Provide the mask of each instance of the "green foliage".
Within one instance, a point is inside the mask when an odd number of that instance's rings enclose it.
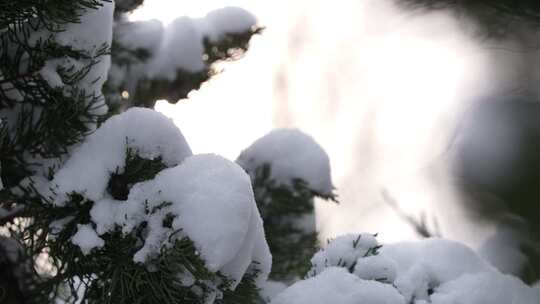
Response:
[[[264,303],[260,296],[260,291],[257,285],[255,280],[259,274],[259,270],[255,267],[259,264],[255,262],[250,266],[252,266],[244,276],[234,291],[228,288],[224,289],[222,298],[216,300],[216,304],[247,304]]]
[[[128,148],[126,152],[126,165],[120,173],[117,168],[117,171],[111,174],[108,185],[108,190],[112,197],[118,200],[126,200],[130,189],[133,184],[143,181],[153,179],[157,173],[166,168],[162,161],[161,156],[151,160],[142,158],[135,153],[132,149]],[[127,137],[125,141],[128,141]]]
[[[318,197],[335,201],[335,197],[331,195],[326,195],[310,189],[308,184],[300,179],[294,179],[290,185],[280,184],[271,178],[271,165],[265,164],[256,169],[251,176],[255,197],[264,225],[265,235],[273,258],[272,271],[269,277],[274,280],[289,281],[299,277],[303,277],[310,268],[310,259],[319,248],[316,231],[314,230],[314,198]],[[302,222],[306,220],[312,224],[313,228],[306,228]]]
[[[32,289],[31,299],[37,303],[47,303],[69,291],[66,297],[67,303],[73,303],[77,298],[77,290],[83,282],[85,292],[83,296],[85,303],[110,303],[105,298],[117,299],[118,292],[124,297],[128,293],[144,292],[146,289],[126,290],[126,278],[141,274],[149,280],[153,276],[144,276],[144,265],[137,265],[132,261],[133,255],[143,244],[141,241],[144,225],[139,227],[131,234],[125,235],[118,229],[111,233],[107,233],[102,237],[106,242],[104,247],[84,256],[79,247],[72,244],[71,239],[77,231],[79,224],[92,224],[90,215],[90,211],[95,203],[74,192],[65,205],[60,207],[53,205],[49,198],[42,197],[31,182],[28,186],[20,188],[25,197],[19,201],[19,205],[24,205],[27,213],[41,215],[34,218],[24,227],[13,227],[11,235],[16,235],[26,244],[27,256],[34,257],[45,251],[49,257],[49,262],[53,267],[54,271],[46,274],[36,281],[36,285]],[[132,149],[127,149],[125,168],[122,173],[117,169],[111,176],[110,181],[114,180],[116,184],[113,188],[109,182],[109,189],[111,196],[123,194],[124,189],[128,190],[134,182],[152,178],[165,166],[158,160],[149,160],[139,157]],[[144,170],[144,174],[136,175]],[[115,301],[119,303],[132,303],[124,302]],[[62,228],[56,228],[59,224]]]
[[[108,45],[103,45],[93,54],[67,46],[59,45],[54,39],[55,32],[51,31],[46,35],[47,30],[61,31],[64,23],[78,21],[82,8],[96,8],[100,1],[69,1],[23,1],[19,2],[3,1],[1,6],[5,6],[7,10],[0,9],[2,23],[0,29],[0,118],[2,122],[0,129],[0,160],[2,169],[2,179],[7,186],[14,186],[24,177],[31,174],[28,157],[56,158],[65,154],[70,146],[81,141],[92,129],[92,122],[98,122],[101,118],[96,111],[102,102],[102,96],[94,96],[77,85],[101,58],[108,53]],[[66,87],[52,87],[43,77],[40,71],[47,61],[61,58],[71,58],[86,63],[81,67],[70,66],[61,68],[57,71]],[[34,11],[35,16],[30,19],[27,15]],[[38,32],[44,37],[35,38]],[[39,10],[44,5],[48,8]]]
[[[0,253],[0,259],[4,259],[2,278],[17,274],[17,282],[0,279],[1,289],[10,291],[0,302],[20,303],[32,300],[28,293],[34,291],[40,279],[38,274],[33,271],[35,261],[42,252],[47,238],[46,233],[47,227],[37,227],[40,220],[58,215],[45,213],[41,198],[35,196],[32,187],[17,190],[17,186],[24,179],[37,173],[46,173],[42,159],[59,160],[67,154],[70,147],[78,143],[93,130],[93,126],[102,119],[99,108],[103,103],[103,97],[86,91],[79,84],[109,51],[107,45],[98,46],[92,51],[59,44],[54,38],[70,23],[77,23],[86,9],[97,9],[104,2],[97,0],[31,0],[9,1],[1,0],[0,5],[0,159],[1,177],[4,188],[0,190],[0,224],[5,232],[10,231],[10,241],[19,244],[22,255],[16,265],[7,265],[6,254]],[[71,60],[78,64],[59,66],[56,71],[65,86],[54,88],[40,72],[49,60]],[[0,251],[6,249],[4,241],[0,246]],[[24,264],[24,272],[19,271]],[[25,230],[30,224],[31,230]]]
[[[35,28],[45,28],[49,30],[61,30],[61,25],[68,23],[77,23],[83,11],[87,9],[95,9],[101,6],[102,1],[98,0],[19,0],[15,1],[9,0],[2,0],[0,3],[0,30],[19,26],[26,27],[30,20]]]
[[[127,234],[119,226],[101,236],[105,245],[86,254],[71,241],[81,225],[89,225],[95,229],[90,213],[95,202],[84,197],[84,193],[71,193],[65,205],[54,205],[52,197],[42,196],[43,185],[52,179],[56,171],[72,150],[107,117],[103,116],[104,96],[84,90],[82,83],[94,84],[97,79],[86,79],[95,67],[111,50],[108,45],[98,45],[89,50],[58,44],[55,36],[71,23],[77,23],[85,11],[99,8],[105,0],[0,0],[0,170],[4,189],[0,189],[0,229],[20,246],[21,260],[16,262],[9,260],[4,243],[0,241],[0,303],[53,303],[61,298],[67,303],[206,303],[215,296],[218,304],[246,304],[260,302],[255,280],[259,274],[255,262],[233,292],[231,280],[222,274],[209,271],[192,241],[179,230],[174,233],[175,241],[142,264],[133,261],[133,256],[144,244],[144,238],[148,224],[144,222]],[[127,149],[125,165],[110,173],[107,190],[116,203],[123,204],[134,184],[152,179],[166,167],[161,158],[147,159],[140,157],[135,150]],[[216,72],[209,67],[199,74],[178,71],[179,75],[171,84],[159,79],[138,83],[133,98],[140,98],[144,103],[128,105],[151,106],[156,98],[182,98]],[[215,45],[207,45],[211,61],[231,59],[246,50],[250,37],[259,30],[227,38]],[[142,49],[131,50],[113,42],[111,58],[121,65],[131,65],[147,60],[151,54]],[[42,75],[43,67],[52,60],[74,63],[58,65],[55,71],[61,78],[61,86],[54,86]],[[118,0],[115,15],[119,23],[126,13],[142,4],[142,0]],[[123,89],[106,87],[104,91],[108,97],[120,94]],[[147,214],[157,213],[171,202],[164,202],[156,207],[146,209]],[[162,225],[171,229],[173,215],[164,218]],[[124,108],[117,107],[107,115]],[[229,49],[242,50],[228,53]]]
[[[224,285],[228,283],[225,277],[208,271],[193,244],[188,238],[184,238],[174,243],[173,247],[162,250],[161,254],[150,262],[151,267],[133,262],[132,257],[138,247],[139,239],[134,236],[124,236],[119,230],[106,236],[105,246],[86,256],[82,255],[77,248],[68,241],[65,249],[75,254],[71,258],[74,262],[70,269],[72,273],[65,272],[62,279],[73,292],[82,283],[84,287],[84,293],[81,298],[82,303],[98,303],[102,304],[115,303],[149,303],[201,303],[205,303],[206,297],[211,297],[214,290],[210,284],[217,282]],[[77,293],[73,293],[65,299],[70,303],[75,301]],[[187,285],[184,276],[194,279]]]
[[[85,254],[71,240],[82,223],[94,226],[90,214],[93,202],[76,193],[71,194],[65,206],[56,206],[38,194],[36,189],[31,184],[20,190],[26,193],[24,202],[28,213],[42,215],[32,219],[24,228],[12,226],[12,232],[25,242],[28,256],[36,256],[42,252],[47,252],[53,270],[36,279],[30,290],[29,303],[49,303],[61,297],[66,303],[90,303],[103,304],[110,303],[121,304],[136,303],[155,304],[183,303],[204,304],[209,297],[220,296],[219,304],[254,303],[258,300],[258,289],[254,281],[258,273],[255,267],[246,275],[234,291],[230,290],[232,282],[225,276],[218,272],[214,273],[208,270],[193,243],[187,236],[173,242],[171,248],[163,248],[158,256],[154,256],[144,264],[133,262],[133,256],[144,244],[145,222],[126,235],[119,226],[100,236],[104,241],[104,246]],[[127,148],[125,168],[111,173],[108,190],[112,197],[125,200],[132,185],[138,182],[153,179],[158,172],[165,168],[160,158],[145,159],[137,155],[135,151]],[[151,209],[146,207],[147,214],[153,214],[169,203],[165,202]],[[170,228],[173,220],[166,217],[162,226]],[[182,235],[182,231],[178,230],[170,236]]]

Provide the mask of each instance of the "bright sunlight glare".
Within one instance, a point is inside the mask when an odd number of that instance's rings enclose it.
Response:
[[[144,7],[131,16],[137,20],[157,18],[167,23],[179,16],[201,17],[212,9],[232,5],[244,7],[256,15],[266,30],[261,36],[254,38],[246,56],[237,62],[224,64],[224,72],[208,82],[201,89],[175,105],[160,100],[155,108],[171,117],[181,129],[195,153],[217,153],[233,159],[253,141],[275,127],[297,127],[312,135],[329,153],[333,178],[341,205],[317,204],[318,224],[325,238],[353,231],[378,231],[385,242],[414,238],[414,232],[381,199],[381,189],[389,189],[406,212],[416,216],[423,212],[435,218],[434,202],[450,204],[457,199],[450,187],[444,186],[448,181],[448,164],[444,163],[434,166],[444,153],[456,124],[456,117],[471,100],[486,92],[490,77],[487,65],[490,56],[465,34],[453,18],[444,14],[410,16],[400,11],[386,1],[348,1],[338,2],[298,0],[289,2],[247,1],[181,1],[147,0]],[[441,221],[447,236],[458,238],[469,233],[473,225],[462,225],[459,231],[444,221],[453,216],[445,216]],[[437,187],[427,177],[428,173],[438,177]],[[449,206],[446,214],[460,214]],[[437,167],[434,173],[424,169]]]

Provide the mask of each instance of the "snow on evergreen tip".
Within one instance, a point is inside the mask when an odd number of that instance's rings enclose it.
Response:
[[[305,280],[296,283],[272,299],[271,304],[321,304],[326,303],[347,304],[351,303],[426,304],[477,304],[481,303],[498,304],[506,304],[510,303],[529,304],[538,303],[540,292],[539,288],[531,288],[514,276],[502,274],[489,265],[467,246],[452,241],[440,239],[428,239],[416,242],[405,242],[382,246],[378,245],[371,235],[366,234],[340,236],[329,243],[327,247],[316,254],[312,260],[312,269]]]
[[[188,237],[193,242],[208,270],[215,273],[219,271],[233,281],[232,287],[236,286],[248,270],[256,264],[258,285],[264,282],[270,270],[271,258],[264,236],[261,219],[255,204],[249,178],[239,166],[219,156],[210,154],[189,156],[180,165],[160,171],[154,179],[139,183],[133,186],[126,201],[117,201],[107,198],[96,202],[90,212],[92,223],[96,226],[95,230],[88,225],[80,225],[72,240],[86,255],[93,249],[103,247],[104,241],[99,236],[113,232],[117,227],[121,227],[124,234],[133,233],[142,223],[146,223],[144,244],[133,257],[134,262],[144,263],[159,255],[162,249],[173,247],[175,241]]]
[[[145,224],[144,244],[133,256],[134,262],[145,263],[160,254],[163,248],[171,248],[175,241],[187,237],[193,242],[209,271],[222,273],[233,281],[233,288],[253,264],[257,263],[258,283],[264,281],[270,270],[271,259],[264,235],[262,223],[255,201],[249,177],[240,166],[216,155],[193,155],[181,133],[170,119],[155,111],[142,108],[132,108],[127,111],[108,120],[78,148],[54,177],[52,193],[56,207],[62,207],[73,202],[73,194],[79,194],[85,200],[94,202],[89,213],[93,225],[79,225],[71,241],[86,254],[105,245],[103,236],[120,228],[126,236]],[[125,180],[130,162],[151,163],[156,161],[164,166],[157,166],[155,176],[131,185],[125,198],[118,198],[111,191],[111,181],[115,175]],[[65,221],[55,221],[55,227],[50,227],[58,234],[71,218]]]
[[[144,207],[151,209],[158,208],[164,202],[170,202],[170,205],[164,206],[158,211],[147,216],[148,230],[144,245],[134,258],[138,262],[143,262],[149,257],[158,253],[163,246],[168,246],[172,235],[176,238],[185,235],[193,241],[210,271],[215,272],[220,271],[233,279],[237,284],[253,261],[259,263],[263,278],[268,274],[270,266],[270,257],[264,237],[261,220],[255,204],[249,178],[239,166],[219,156],[208,154],[188,157],[180,165],[162,171],[152,180],[135,185],[130,192],[125,209],[117,208],[113,213],[120,213],[116,218],[123,227],[132,227],[145,217]],[[173,215],[171,228],[163,227],[162,223],[167,215]],[[100,218],[93,218],[99,225]],[[118,205],[108,204],[112,208]],[[181,231],[177,236],[175,231]]]
[[[208,39],[215,44],[228,35],[241,34],[252,30],[256,25],[257,21],[254,15],[241,8],[235,7],[225,7],[208,13],[205,17],[199,18],[179,17],[165,27],[158,20],[135,22],[128,24],[123,31],[121,27],[117,37],[118,41],[125,46],[135,49],[139,48],[148,50],[152,55],[150,60],[140,70],[150,78],[166,78],[173,81],[179,69],[191,72],[199,72],[206,68],[204,57],[204,40]]]
[[[307,183],[307,187],[323,195],[331,195],[333,190],[333,186],[331,181],[330,164],[328,156],[322,147],[310,136],[297,129],[276,129],[257,140],[240,154],[237,161],[245,170],[251,174],[258,168],[266,164],[270,164],[270,170],[271,178],[275,180],[278,184],[291,185],[295,179],[300,179]]]
[[[311,260],[312,267],[307,276],[314,276],[322,272],[325,268],[333,266],[345,267],[353,271],[358,259],[377,253],[379,245],[374,235],[365,233],[360,234],[349,234],[338,237],[328,243],[326,247],[315,254]]]
[[[107,113],[106,100],[114,113],[131,106],[127,103],[119,107],[102,95],[154,89],[132,80],[129,73],[141,70],[108,71],[113,57],[116,63],[139,64],[128,57],[115,56],[122,48],[116,36],[117,25],[130,23],[123,14],[143,1],[123,1],[121,10],[114,11],[115,2],[107,0],[83,0],[79,1],[50,1],[37,8],[32,4],[18,4],[6,11],[4,44],[9,51],[2,56],[6,65],[4,95],[9,106],[0,120],[9,119],[2,133],[19,147],[3,157],[9,165],[2,174],[9,195],[0,208],[0,214],[22,207],[30,220],[12,235],[13,240],[21,239],[21,252],[29,252],[30,266],[39,266],[42,252],[46,255],[47,274],[29,273],[24,284],[27,288],[8,290],[6,300],[30,299],[35,302],[154,303],[189,301],[200,303],[253,303],[258,296],[256,285],[262,285],[270,271],[271,259],[248,175],[236,164],[215,155],[193,155],[181,132],[164,115],[148,109],[132,109],[110,118],[95,130]],[[143,77],[156,76],[157,88],[163,88],[161,81],[169,76],[170,68],[174,69],[175,87],[187,83],[187,93],[212,75],[211,62],[232,58],[235,50],[246,51],[251,35],[258,32],[252,15],[240,9],[225,8],[200,19],[180,18],[166,30],[159,24],[130,38],[134,40],[124,51],[151,65],[142,67]],[[126,79],[116,87],[105,84],[109,75]],[[13,286],[14,267],[6,271],[8,287]],[[0,252],[0,260],[8,255],[12,252]],[[1,242],[0,251],[8,247]],[[144,52],[155,47],[155,53]],[[116,37],[112,43],[113,26]]]
[[[126,151],[131,148],[142,158],[150,159],[161,158],[164,164],[169,167],[178,164],[185,158],[193,154],[191,150],[180,131],[169,118],[158,112],[143,108],[132,108],[121,114],[111,117],[95,132],[89,136],[83,144],[75,150],[65,164],[55,175],[52,184],[53,190],[56,194],[54,204],[62,206],[68,198],[68,194],[74,192],[82,194],[84,197],[96,202],[106,197],[106,192],[110,175],[115,172],[122,173],[126,163]]]

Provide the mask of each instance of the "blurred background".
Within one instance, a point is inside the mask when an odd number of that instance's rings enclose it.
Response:
[[[182,0],[146,0],[143,6],[130,16],[132,20],[158,19],[166,24],[180,16],[201,17],[211,10],[225,6],[240,6],[255,14],[266,31],[253,38],[249,51],[242,60],[222,64],[223,72],[175,105],[160,100],[155,108],[173,119],[183,132],[195,153],[214,152],[234,160],[244,148],[275,127],[296,127],[313,136],[329,153],[333,179],[340,203],[316,202],[317,225],[323,239],[346,233],[362,231],[376,233],[384,243],[416,239],[428,235],[439,235],[466,243],[511,273],[525,258],[521,251],[524,239],[531,240],[540,219],[536,205],[540,167],[537,145],[540,141],[540,108],[537,104],[540,65],[539,36],[535,25],[517,18],[503,18],[494,11],[473,7],[462,8],[424,5],[422,1],[360,0],[327,1],[317,0],[271,1]]]

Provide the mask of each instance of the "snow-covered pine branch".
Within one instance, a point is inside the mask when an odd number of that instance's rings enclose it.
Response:
[[[110,60],[122,60],[113,37],[113,18],[119,33],[124,14],[143,2],[139,0],[119,0],[120,8],[114,13],[114,2],[103,0],[62,0],[58,1],[28,1],[0,6],[0,155],[2,188],[0,192],[1,228],[10,237],[0,243],[0,264],[14,264],[8,244],[16,242],[24,260],[13,267],[3,267],[0,275],[1,302],[7,299],[22,303],[255,303],[259,300],[259,289],[270,271],[271,259],[248,175],[236,164],[216,155],[193,155],[182,134],[169,119],[153,110],[134,108],[103,122],[106,116],[111,116],[105,101],[112,92],[108,85],[102,95],[102,88],[108,77],[121,82],[133,80],[119,78],[113,67],[109,74]],[[181,18],[163,32],[150,65],[144,66],[153,80],[163,79],[171,86],[198,87],[203,73],[206,81],[210,75],[212,61],[236,58],[235,50],[244,51],[252,34],[259,31],[251,14],[239,9],[228,8],[210,13],[203,21]],[[132,95],[144,105],[150,105],[153,87],[138,85],[137,94]],[[130,27],[128,37],[115,35],[115,39],[138,50],[137,30]],[[32,269],[19,278],[19,265]],[[183,69],[190,71],[178,79],[177,74]]]
[[[90,303],[131,303],[145,297],[145,303],[176,303],[180,300],[191,298],[210,303],[228,303],[228,297],[242,299],[243,303],[252,303],[257,297],[257,286],[261,286],[269,273],[271,260],[259,213],[256,207],[249,177],[239,166],[216,155],[193,155],[183,136],[173,123],[163,115],[150,109],[134,108],[110,118],[76,150],[49,182],[42,182],[40,187],[33,187],[43,204],[34,206],[43,216],[33,222],[25,231],[28,237],[43,240],[39,248],[47,248],[56,270],[52,279],[39,287],[53,295],[59,281],[74,290],[81,281],[85,287],[83,298]],[[233,293],[237,287],[244,293]],[[127,289],[121,286],[134,286]]]
[[[249,173],[255,194],[255,198],[263,219],[266,236],[273,258],[273,264],[270,276],[273,280],[283,281],[289,283],[304,276],[309,266],[309,258],[319,249],[315,224],[314,205],[315,197],[331,200],[335,200],[331,180],[329,159],[323,148],[310,136],[296,129],[276,129],[256,141],[242,152],[236,162]]]
[[[199,18],[179,17],[166,27],[158,20],[132,22],[120,17],[115,23],[112,50],[113,64],[109,73],[109,80],[105,87],[108,101],[113,106],[122,109],[132,106],[153,107],[157,99],[165,99],[172,103],[176,103],[180,99],[186,98],[189,92],[199,89],[202,83],[218,72],[212,65],[218,61],[238,59],[248,48],[251,37],[262,31],[253,15],[243,9],[235,7],[226,7],[209,12],[205,17]]]
[[[317,304],[329,303],[344,304],[367,303],[402,304],[448,304],[452,303],[469,304],[489,303],[494,304],[506,304],[511,303],[530,304],[537,303],[540,295],[540,289],[528,286],[514,276],[502,274],[487,263],[468,247],[459,243],[447,240],[433,238],[415,242],[405,242],[381,246],[372,234],[349,234],[334,239],[323,249],[312,257],[312,267],[307,278],[294,284],[273,299],[270,304]]]

